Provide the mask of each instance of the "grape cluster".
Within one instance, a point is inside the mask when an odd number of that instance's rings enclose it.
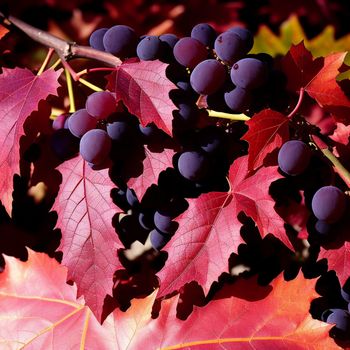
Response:
[[[217,107],[217,100],[227,108],[235,112],[245,112],[253,101],[254,91],[268,83],[271,71],[269,60],[263,55],[247,55],[253,46],[253,36],[248,30],[240,27],[234,27],[219,35],[209,24],[201,23],[194,26],[189,37],[178,38],[175,34],[165,34],[158,36],[145,35],[138,38],[133,29],[123,25],[117,25],[110,28],[102,28],[95,31],[90,38],[90,44],[93,48],[111,53],[122,58],[137,56],[141,60],[153,60],[158,59],[172,64],[176,63],[187,69],[182,79],[178,81],[180,89],[191,87],[197,94],[207,96],[209,107]]]

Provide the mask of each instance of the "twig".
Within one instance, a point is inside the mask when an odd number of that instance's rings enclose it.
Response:
[[[122,62],[119,58],[109,53],[97,50],[91,47],[78,45],[74,42],[65,41],[47,32],[32,26],[13,16],[6,17],[1,11],[0,14],[0,18],[8,20],[13,25],[22,31],[35,41],[52,48],[57,52],[57,54],[65,60],[69,60],[75,58],[88,58],[96,60],[115,67],[121,64]]]

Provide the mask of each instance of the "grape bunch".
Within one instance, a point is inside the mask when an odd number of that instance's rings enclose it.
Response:
[[[271,71],[270,61],[263,55],[247,55],[253,46],[253,36],[248,30],[240,27],[234,27],[219,35],[209,24],[201,23],[194,26],[189,37],[178,38],[175,34],[165,34],[158,36],[145,35],[138,38],[133,28],[123,25],[117,25],[110,28],[102,28],[95,31],[90,37],[89,43],[93,48],[111,53],[122,58],[128,58],[136,56],[141,60],[145,61],[158,59],[173,65],[179,65],[186,68],[186,73],[175,82],[179,88],[187,90],[191,89],[198,94],[207,96],[208,106],[215,108],[226,108],[235,112],[245,112],[253,101],[254,91],[268,84]],[[222,105],[217,105],[219,100]]]

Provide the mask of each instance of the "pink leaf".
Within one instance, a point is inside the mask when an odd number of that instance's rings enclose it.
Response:
[[[117,95],[117,99],[121,99],[131,113],[135,115],[140,119],[140,123],[145,126],[149,123],[154,122],[157,127],[172,136],[172,110],[177,109],[169,97],[169,91],[177,87],[165,76],[165,71],[168,65],[157,60],[156,61],[126,62],[117,67],[117,72],[111,76],[115,78],[115,83],[110,81],[109,88],[114,88]]]
[[[108,170],[93,171],[80,156],[60,164],[58,170],[62,173],[63,181],[53,207],[58,213],[57,227],[62,230],[62,238],[59,250],[63,252],[63,264],[68,267],[68,278],[77,283],[79,295],[84,295],[86,302],[97,317],[101,318],[102,308],[105,296],[112,293],[114,271],[123,268],[117,256],[117,249],[123,247],[112,225],[112,219],[118,208],[114,205],[109,193],[114,186],[108,175]]]
[[[247,157],[241,157],[234,162],[230,169],[229,178],[231,189],[228,193],[214,192],[202,195],[198,198],[189,200],[189,208],[176,220],[179,224],[179,228],[172,239],[165,247],[169,257],[164,267],[158,274],[161,282],[158,296],[163,296],[180,289],[183,285],[192,281],[197,281],[207,293],[212,283],[228,268],[228,259],[231,253],[236,252],[239,245],[244,242],[240,234],[241,223],[237,219],[238,213],[242,210],[256,221],[263,238],[270,232],[283,241],[288,247],[292,248],[283,227],[283,221],[274,210],[274,202],[268,193],[271,182],[281,177],[277,172],[276,167],[263,168],[250,178],[244,179],[247,175]]]
[[[13,175],[20,172],[19,165],[20,156],[19,151],[19,139],[24,133],[23,126],[26,119],[32,112],[38,109],[39,101],[47,98],[50,94],[55,95],[59,86],[58,79],[62,71],[47,70],[41,75],[37,76],[27,69],[16,68],[12,69],[3,68],[3,72],[0,76],[0,121],[1,125],[0,132],[0,166],[1,170],[0,183],[0,197],[3,204],[10,214],[12,207]]]
[[[249,170],[253,170],[258,168],[263,164],[265,157],[276,149],[280,147],[283,143],[289,139],[289,122],[288,118],[279,112],[268,109],[266,109],[253,116],[252,119],[246,122],[249,128],[249,129],[243,137],[242,139],[246,140],[249,144],[249,160],[248,162]]]

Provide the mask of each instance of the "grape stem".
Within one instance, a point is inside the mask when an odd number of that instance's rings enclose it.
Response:
[[[319,139],[319,137],[315,135],[311,137],[313,142],[317,147],[332,164],[335,172],[339,175],[348,187],[350,190],[350,173],[341,163],[338,159],[329,149],[323,141]]]
[[[97,50],[91,47],[78,45],[74,42],[66,41],[38,28],[32,26],[13,16],[6,16],[0,11],[0,19],[6,20],[29,36],[33,40],[46,46],[54,49],[61,58],[62,60],[66,61],[75,58],[85,58],[94,59],[114,67],[119,66],[122,62],[119,58],[109,53]]]
[[[46,68],[55,51],[53,48],[49,48],[47,55],[45,58],[45,59],[42,64],[37,74],[38,76],[42,74]]]
[[[244,121],[251,120],[249,119],[251,118],[244,114],[233,114],[221,112],[216,111],[207,109],[208,115],[211,117],[221,118],[228,119],[235,121]]]
[[[69,69],[65,69],[66,82],[68,91],[69,101],[70,107],[69,111],[70,113],[74,113],[76,111],[75,104],[74,94],[73,90],[72,79],[69,71],[67,70]]]
[[[296,114],[299,109],[301,105],[303,100],[304,94],[305,89],[302,87],[301,87],[299,92],[299,96],[298,101],[296,105],[293,110],[289,113],[287,117],[290,119],[291,118]]]

